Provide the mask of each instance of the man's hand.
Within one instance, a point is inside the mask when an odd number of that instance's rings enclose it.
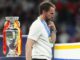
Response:
[[[53,21],[49,21],[49,25],[48,25],[51,30],[52,30],[51,34],[51,38],[50,42],[51,42],[55,43],[56,39],[56,29],[55,25]]]
[[[52,30],[56,30],[56,29],[55,25],[53,21],[49,21],[49,25],[48,25]]]

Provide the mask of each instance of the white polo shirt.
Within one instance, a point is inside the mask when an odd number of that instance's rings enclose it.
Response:
[[[33,45],[32,54],[32,58],[44,59],[51,60],[52,56],[52,51],[49,40],[48,34],[45,28],[44,27],[44,26],[41,21],[40,17],[38,17],[37,20],[34,21],[31,26],[29,31],[28,38],[32,39],[33,40],[37,42]]]

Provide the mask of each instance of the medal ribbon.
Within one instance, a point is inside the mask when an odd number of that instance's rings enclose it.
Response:
[[[47,23],[43,20],[41,20],[42,24],[43,24],[48,35],[49,38],[51,36],[50,29],[47,25]]]

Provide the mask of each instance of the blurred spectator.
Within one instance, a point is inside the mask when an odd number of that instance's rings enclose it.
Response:
[[[76,32],[75,37],[76,35],[76,41],[74,42],[80,42],[80,11],[79,9],[76,15],[76,25],[75,29],[76,27]]]
[[[76,2],[73,2],[69,0],[68,1],[66,5],[66,6],[69,12],[70,11],[73,15],[76,11]]]
[[[2,34],[4,23],[5,21],[3,17],[1,18],[0,19],[0,36]]]
[[[60,33],[58,39],[59,37],[59,43],[67,43],[68,42],[70,37],[68,33],[66,32],[67,28],[66,24],[64,23],[63,22],[60,26],[61,30],[60,28]]]
[[[23,36],[24,35],[25,35],[27,31],[27,25],[25,21],[21,28]]]
[[[56,7],[57,11],[61,11],[63,7],[63,5],[61,1],[62,0],[58,0],[56,4]]]
[[[79,38],[80,26],[80,22],[79,24],[80,20],[80,11],[79,13],[80,9],[80,0],[46,0],[48,1],[52,1],[56,6],[56,16],[55,20],[56,18],[55,23],[57,24],[58,28],[58,33],[57,31],[58,35],[57,33],[58,38],[56,39],[60,39],[58,41],[63,43],[64,42],[74,42],[78,41],[77,38],[79,39],[78,36]],[[0,34],[2,34],[1,31],[2,33],[3,24],[4,20],[3,20],[5,16],[19,16],[19,19],[23,33],[24,34],[28,34],[28,31],[29,27],[36,18],[39,13],[38,12],[38,5],[43,1],[47,1],[45,0],[35,0],[37,1],[33,0],[0,0]]]
[[[34,8],[34,2],[29,2],[25,0],[23,0],[22,3],[22,7],[23,11],[28,11]]]
[[[78,12],[76,16],[76,28],[77,32],[80,32],[80,12]]]

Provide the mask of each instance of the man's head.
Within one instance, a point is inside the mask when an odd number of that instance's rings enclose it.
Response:
[[[55,10],[55,5],[50,2],[46,1],[47,2],[42,2],[40,5],[40,10],[39,8],[40,15],[44,15],[46,20],[52,20],[54,18]]]

